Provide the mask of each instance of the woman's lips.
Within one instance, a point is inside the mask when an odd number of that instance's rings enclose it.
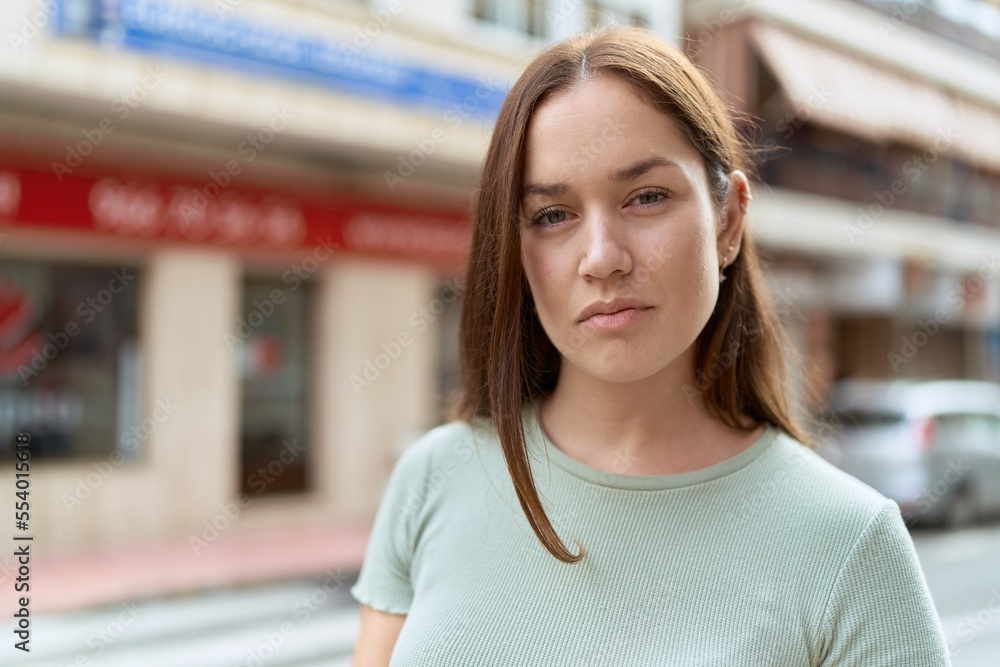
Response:
[[[581,325],[601,331],[617,331],[626,329],[636,324],[644,318],[651,307],[644,308],[627,308],[614,313],[602,314],[596,314],[580,323]]]

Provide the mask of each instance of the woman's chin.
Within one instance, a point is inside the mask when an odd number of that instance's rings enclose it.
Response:
[[[655,373],[658,368],[655,364],[650,363],[648,357],[640,359],[608,355],[602,358],[596,358],[569,362],[577,368],[575,374],[606,382],[622,383],[642,380]]]

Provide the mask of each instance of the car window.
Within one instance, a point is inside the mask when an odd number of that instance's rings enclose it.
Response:
[[[937,443],[942,447],[961,449],[990,450],[1000,449],[1000,416],[986,413],[953,413],[938,416],[935,420],[935,433]]]
[[[866,428],[897,425],[903,418],[899,412],[884,410],[858,409],[843,409],[824,413],[822,418],[825,422],[837,425],[845,429],[858,428]]]

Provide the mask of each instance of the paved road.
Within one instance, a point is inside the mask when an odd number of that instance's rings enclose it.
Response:
[[[954,667],[997,667],[1000,663],[1000,523],[994,523],[957,532],[944,531],[914,530],[912,536],[948,640]]]
[[[318,579],[232,589],[121,604],[78,613],[36,617],[32,625],[32,649],[29,657],[10,656],[14,652],[6,644],[0,654],[0,665],[38,667],[262,667],[348,667],[358,628],[358,612],[346,589],[349,583],[330,586],[328,581]]]
[[[348,667],[358,628],[358,610],[347,590],[353,582],[318,579],[223,590],[115,605],[79,613],[36,617],[32,624],[32,651],[28,659],[0,650],[0,665],[15,667],[278,667]],[[954,667],[997,667],[1000,663],[1000,522],[960,532],[917,530],[912,535],[950,646]]]

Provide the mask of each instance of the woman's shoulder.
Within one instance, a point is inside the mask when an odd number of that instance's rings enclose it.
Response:
[[[811,615],[817,655],[823,656],[823,664],[873,664],[948,665],[944,640],[915,549],[896,502],[832,464],[824,450],[834,445],[822,443],[812,449],[782,431],[768,459],[770,468],[762,472],[775,474],[779,481],[769,515],[757,525],[777,546],[782,568],[791,568],[795,573],[782,579],[800,598],[818,602]]]
[[[493,432],[484,420],[478,418],[474,421],[458,420],[450,421],[431,427],[405,447],[399,457],[398,461],[432,460],[448,454],[454,451],[483,445],[494,437]]]
[[[887,506],[892,505],[898,513],[898,505],[878,491],[837,467],[822,454],[828,445],[822,442],[815,448],[809,447],[779,428],[774,444],[761,459],[756,471],[756,479],[748,481],[751,488],[756,488],[766,512],[810,528],[812,532],[827,539],[839,534],[846,540],[858,535],[880,514],[890,510]]]
[[[403,448],[394,465],[389,484],[430,487],[435,480],[451,476],[465,464],[475,459],[482,459],[482,452],[489,451],[486,446],[494,437],[492,431],[479,419],[472,422],[458,420],[446,422],[429,429]]]

